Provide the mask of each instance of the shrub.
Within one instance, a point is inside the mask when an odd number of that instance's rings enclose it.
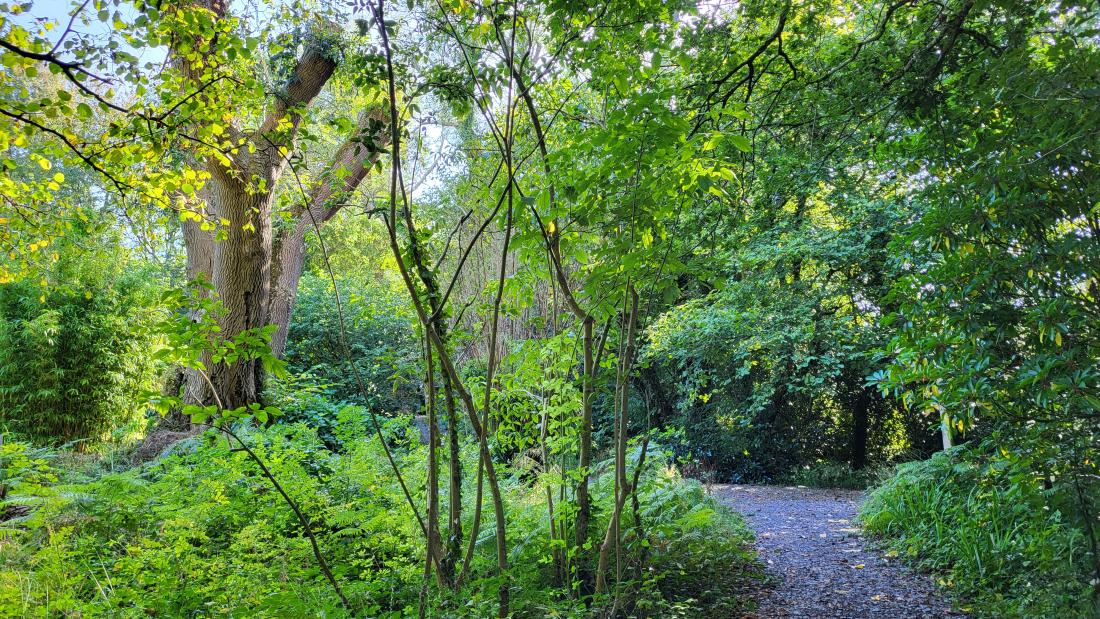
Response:
[[[817,461],[795,469],[784,481],[791,484],[819,488],[839,488],[863,490],[886,478],[892,471],[892,467],[888,465],[878,465],[854,470],[849,464],[824,461]]]
[[[341,282],[348,345],[357,370],[368,392],[364,399],[353,373],[348,367],[341,338],[340,325],[329,280],[307,274],[301,281],[290,326],[285,358],[292,374],[308,374],[322,389],[323,394],[334,402],[350,402],[392,412],[414,410],[420,407],[419,372],[420,347],[412,327],[413,321],[400,297],[388,289],[379,287],[356,288],[349,282]]]
[[[145,466],[60,486],[26,488],[41,497],[35,516],[18,525],[19,533],[0,548],[0,617],[93,616],[132,617],[158,616],[339,617],[347,616],[319,570],[297,520],[243,452],[231,450],[221,437],[208,432],[193,452],[173,455]],[[322,549],[359,617],[399,617],[414,616],[423,588],[423,538],[377,440],[368,434],[360,416],[341,415],[334,432],[345,444],[343,454],[325,450],[312,429],[297,423],[240,431],[310,517]],[[645,552],[653,569],[627,572],[630,610],[620,608],[618,616],[657,617],[722,617],[748,603],[739,594],[743,580],[755,574],[746,530],[740,519],[705,496],[699,483],[683,480],[672,469],[653,470],[644,478],[641,516],[646,534],[628,538],[623,562],[632,567]],[[603,617],[608,610],[598,598],[591,609],[552,587],[551,547],[542,488],[505,475],[501,483],[508,500],[515,617]],[[426,592],[434,617],[487,617],[494,611],[496,586],[491,523],[484,523],[468,584],[457,596],[431,585]],[[387,423],[386,434],[418,504],[423,504],[425,450],[404,418]],[[609,478],[605,475],[594,487],[599,516],[593,527],[601,536],[611,499]],[[477,450],[470,445],[462,454],[468,481],[466,518],[471,515]]]
[[[322,387],[312,382],[311,378],[299,379],[292,376],[289,380],[275,383],[269,388],[268,399],[283,413],[276,419],[276,423],[285,424],[301,423],[314,428],[318,436],[329,450],[335,451],[343,448],[343,442],[336,436],[336,428],[341,411],[359,407],[337,404],[326,398]]]
[[[39,282],[26,279],[0,286],[0,424],[40,442],[56,444],[77,440],[96,441],[108,430],[138,417],[140,394],[155,382],[155,368],[147,352],[153,342],[146,328],[152,313],[149,274],[129,268],[124,254],[111,246],[118,240],[106,235],[78,240],[100,245],[101,250],[77,248],[73,239],[60,243],[57,259]]]
[[[683,480],[666,468],[665,473],[654,475],[645,487],[641,523],[649,532],[649,538],[640,543],[658,548],[651,558],[655,589],[660,592],[660,598],[645,600],[639,605],[646,611],[664,606],[671,610],[679,608],[684,616],[702,619],[742,616],[749,610],[750,601],[738,593],[746,590],[746,583],[763,577],[754,561],[750,542],[754,536],[740,516],[707,495],[699,482]],[[669,611],[654,612],[651,616],[673,616]]]
[[[30,505],[35,503],[35,495],[44,492],[49,485],[57,482],[56,474],[49,462],[51,453],[43,449],[36,449],[25,443],[9,441],[5,442],[0,435],[0,524],[0,538],[15,531],[11,527],[11,523],[18,521],[28,514]]]
[[[1061,617],[1095,617],[1100,613],[1091,572],[1088,544],[1082,526],[1073,523],[1056,491],[1045,489],[1043,479],[983,446],[961,447],[939,454],[929,460],[899,465],[896,475],[874,490],[865,504],[861,516],[867,530],[880,536],[891,551],[938,575],[938,583],[954,591],[965,600],[971,600],[977,616],[1002,618]]]
[[[799,467],[818,461],[867,463],[886,461],[917,444],[927,428],[905,426],[905,416],[865,384],[864,377],[875,364],[867,352],[877,335],[854,316],[818,314],[814,297],[782,294],[766,283],[732,282],[723,290],[669,309],[646,328],[639,382],[658,405],[657,422],[666,427],[683,428],[694,455],[722,481],[776,482]]]

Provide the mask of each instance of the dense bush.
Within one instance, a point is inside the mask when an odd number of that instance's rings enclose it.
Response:
[[[874,485],[887,477],[893,470],[893,465],[878,465],[855,470],[848,464],[824,461],[819,461],[804,465],[792,471],[781,481],[795,485],[822,488],[841,488],[862,490]]]
[[[211,433],[178,447],[175,454],[141,468],[104,474],[60,486],[27,485],[24,493],[37,497],[38,509],[20,522],[8,524],[9,540],[0,547],[0,617],[106,616],[123,617],[161,616],[338,617],[346,615],[318,569],[300,525],[247,456]],[[246,432],[246,439],[308,514],[328,560],[359,616],[400,617],[414,615],[423,586],[423,539],[376,439],[371,437],[361,415],[342,415],[332,431],[347,447],[340,455],[325,449],[312,429],[297,423]],[[746,578],[755,577],[744,523],[705,495],[699,483],[682,480],[672,469],[653,469],[644,478],[640,507],[643,536],[628,536],[625,565],[636,566],[642,551],[650,557],[649,567],[631,581],[630,612],[639,617],[724,617],[748,604],[738,593]],[[587,616],[600,612],[600,599],[591,610],[546,585],[553,581],[543,488],[510,478],[504,485],[509,507],[514,617]],[[491,533],[478,543],[468,586],[455,595],[430,587],[426,592],[435,617],[479,617],[494,613],[496,588]],[[386,432],[418,502],[423,501],[425,451],[405,418],[389,421]],[[610,508],[610,479],[606,475],[595,485],[599,514]],[[473,449],[464,452],[466,467],[477,466]],[[37,461],[36,479],[42,478],[44,461]]]
[[[972,608],[981,618],[1100,617],[1100,606],[1085,523],[1075,516],[1077,499],[1066,494],[1072,489],[1052,487],[1048,478],[987,445],[975,447],[958,447],[927,460],[898,466],[898,474],[873,491],[863,508],[862,517],[866,530],[881,536],[892,552],[936,573],[939,583],[973,604]]]
[[[153,342],[147,329],[153,310],[150,274],[128,266],[125,255],[114,246],[119,240],[112,235],[89,232],[85,237],[62,242],[51,265],[40,281],[22,280],[0,286],[0,425],[41,442],[54,443],[99,439],[105,432],[124,425],[139,414],[140,394],[155,382],[155,368],[147,351]]]
[[[29,513],[30,506],[37,502],[36,496],[48,492],[46,488],[59,481],[49,462],[51,454],[46,448],[33,448],[26,443],[9,441],[5,442],[0,441],[0,539],[15,530],[10,527]]]
[[[774,481],[783,479],[799,468],[818,461],[847,462],[858,468],[869,463],[893,459],[919,439],[910,435],[899,412],[889,402],[863,386],[868,364],[866,327],[852,317],[815,315],[807,298],[774,291],[764,284],[732,283],[725,291],[682,304],[664,313],[647,331],[643,358],[648,366],[640,375],[642,385],[662,410],[659,421],[667,427],[683,428],[686,448],[722,481]],[[864,432],[862,442],[857,441],[857,428]]]
[[[268,398],[282,413],[274,422],[285,424],[301,423],[314,429],[326,448],[335,451],[342,449],[343,442],[337,433],[341,413],[365,417],[368,413],[360,406],[344,403],[336,403],[326,397],[325,388],[314,383],[309,378],[301,379],[292,377],[286,380],[273,384],[268,393]]]
[[[421,353],[407,305],[400,296],[388,288],[379,286],[363,287],[341,280],[348,348],[367,393],[365,399],[350,367],[341,340],[340,322],[330,281],[322,277],[306,275],[301,282],[289,331],[286,359],[291,373],[309,375],[330,401],[356,403],[391,412],[416,410],[421,403],[418,360]]]

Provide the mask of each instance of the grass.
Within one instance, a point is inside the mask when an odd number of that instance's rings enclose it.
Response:
[[[862,490],[875,485],[891,475],[894,469],[893,465],[873,465],[856,470],[846,463],[820,461],[795,469],[781,481],[786,484],[819,488],[840,488],[858,490]]]
[[[1100,617],[1095,581],[1090,582],[1088,544],[1083,529],[1072,524],[1057,500],[1035,475],[996,461],[982,448],[957,447],[925,461],[899,465],[896,474],[872,490],[860,513],[866,530],[878,536],[892,555],[900,556],[919,568],[933,573],[940,585],[956,597],[962,606],[981,618]]]

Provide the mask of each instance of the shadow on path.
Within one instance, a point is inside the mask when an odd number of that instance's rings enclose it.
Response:
[[[756,533],[759,555],[774,583],[762,592],[757,616],[761,618],[868,619],[934,619],[966,616],[956,610],[939,594],[929,578],[910,571],[896,559],[890,559],[864,546],[856,518],[862,495],[859,491],[768,486],[716,485],[711,487],[714,496],[740,512]]]

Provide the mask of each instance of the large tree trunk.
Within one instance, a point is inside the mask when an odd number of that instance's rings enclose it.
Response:
[[[357,127],[316,182],[292,209],[288,227],[273,230],[275,190],[293,151],[302,112],[326,85],[337,67],[332,55],[318,44],[306,48],[263,122],[252,131],[243,131],[230,121],[224,130],[238,153],[227,160],[224,152],[203,154],[201,150],[185,150],[190,167],[206,170],[210,178],[194,197],[199,201],[189,207],[210,222],[229,221],[224,239],[216,241],[214,233],[200,221],[182,221],[187,279],[211,282],[228,313],[221,320],[221,335],[230,338],[248,329],[276,324],[272,349],[279,356],[284,350],[289,322],[305,258],[305,236],[310,228],[331,219],[364,179],[388,142],[387,117],[378,106],[361,112]],[[174,368],[166,378],[163,391],[167,396],[181,396],[185,404],[211,405],[219,402],[230,409],[256,401],[262,393],[263,370],[254,360],[230,364],[212,364],[208,353],[202,360],[210,371],[208,377],[191,368]],[[194,64],[187,50],[208,49],[209,41],[178,41],[171,53],[171,64],[195,92],[192,96],[214,110],[224,106],[213,88],[207,89],[211,62]],[[178,410],[164,418],[146,439],[141,459],[157,456],[163,446],[194,430]],[[214,21],[226,18],[227,4],[224,0],[191,0],[190,7],[211,12]]]
[[[268,114],[254,131],[243,131],[231,123],[225,132],[244,146],[228,161],[223,153],[193,160],[193,166],[204,168],[210,177],[198,195],[207,219],[226,223],[223,238],[216,241],[210,231],[201,229],[199,222],[188,221],[183,224],[188,278],[209,280],[226,311],[219,319],[222,337],[231,338],[248,330],[274,324],[278,327],[272,342],[275,354],[283,353],[292,308],[305,257],[305,235],[310,228],[330,219],[365,177],[381,151],[388,132],[384,131],[383,115],[377,110],[361,112],[355,133],[338,150],[332,163],[292,210],[289,225],[277,234],[273,227],[275,192],[295,144],[303,110],[320,93],[337,68],[332,54],[320,43],[307,47]],[[188,371],[183,392],[185,403],[206,404],[217,402],[230,409],[258,401],[262,388],[262,369],[256,360],[242,360],[232,363],[207,364],[212,393],[203,375]],[[177,57],[172,62],[200,89],[203,71],[191,69],[187,61]],[[215,0],[201,0],[196,4],[212,11],[216,19],[225,18],[225,5]]]
[[[219,320],[223,335],[230,337],[268,324],[268,300],[270,289],[272,234],[271,212],[273,192],[250,193],[248,185],[226,174],[212,179],[212,206],[216,215],[229,221],[226,238],[215,243],[211,279],[225,312]],[[212,364],[210,378],[222,405],[230,410],[258,400],[260,381],[258,362],[250,358],[229,364],[223,363]],[[283,169],[281,165],[266,166],[257,176],[271,188]]]
[[[336,67],[335,59],[316,45],[305,50],[286,86],[285,94],[276,101],[271,112],[256,131],[248,138],[251,148],[245,149],[227,164],[215,157],[208,159],[205,166],[210,175],[208,191],[208,210],[220,220],[227,221],[225,238],[215,243],[211,279],[217,294],[226,311],[219,319],[222,335],[228,338],[268,324],[272,247],[272,208],[277,184],[284,170],[301,121],[300,107],[308,105],[329,80]],[[258,400],[262,378],[258,361],[251,359],[244,359],[229,363],[213,364],[209,378],[223,407],[235,408]],[[240,134],[234,127],[230,135]]]
[[[186,272],[188,281],[194,281],[201,278],[209,282],[213,271],[214,245],[213,234],[208,230],[203,230],[198,222],[187,220],[182,223],[183,235],[186,253]],[[207,382],[197,371],[183,368],[173,371],[183,375],[183,397],[186,402],[197,404],[209,404],[213,399]],[[210,361],[207,357],[204,362]],[[200,293],[205,294],[204,290]]]

